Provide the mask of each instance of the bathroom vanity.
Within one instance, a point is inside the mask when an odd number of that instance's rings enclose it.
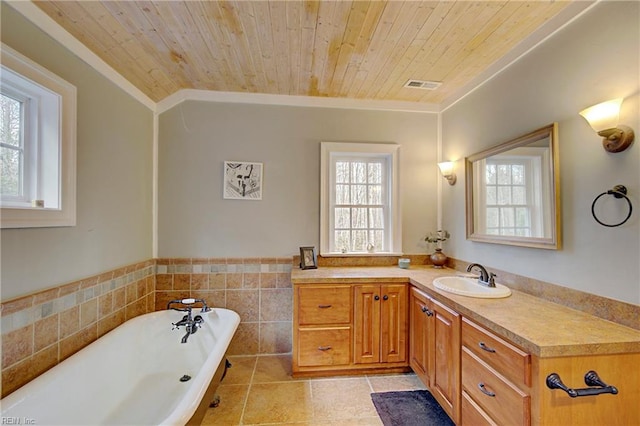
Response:
[[[387,282],[383,283],[332,283],[320,282],[314,284],[296,285],[294,292],[294,329],[293,338],[294,344],[293,373],[297,376],[308,376],[334,374],[355,374],[379,371],[408,371],[407,311],[408,303],[406,283]]]
[[[395,267],[327,267],[313,270],[293,270],[292,275],[294,289],[293,372],[295,376],[369,373],[414,370],[456,424],[465,425],[519,424],[526,425],[565,425],[640,424],[640,346],[640,331],[636,330],[517,291],[503,299],[479,299],[444,292],[432,285],[436,277],[455,275],[455,270],[416,267],[406,270]],[[567,390],[548,388],[548,377],[559,378]],[[602,384],[585,384],[585,376],[591,371],[596,372]],[[601,394],[572,397],[576,392]]]

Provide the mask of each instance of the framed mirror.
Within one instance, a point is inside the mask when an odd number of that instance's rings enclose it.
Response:
[[[549,249],[561,249],[561,222],[557,123],[545,127],[473,155],[466,158],[466,203],[467,239],[474,241]]]

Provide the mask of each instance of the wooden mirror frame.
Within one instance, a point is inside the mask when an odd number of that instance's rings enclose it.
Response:
[[[556,122],[540,129],[470,156],[465,159],[466,199],[466,236],[468,240],[481,242],[556,250],[561,249],[561,214],[558,143],[558,126]],[[551,211],[547,214],[550,218],[551,233],[549,237],[537,237],[505,236],[479,233],[475,228],[474,205],[474,200],[478,195],[473,193],[475,189],[474,180],[474,162],[517,148],[525,146],[545,138],[549,138],[550,147],[549,166],[550,205]]]

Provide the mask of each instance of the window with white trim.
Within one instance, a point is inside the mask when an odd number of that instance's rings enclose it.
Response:
[[[75,226],[75,208],[76,88],[64,80],[3,44],[0,80],[0,203],[2,210],[2,228],[58,226]]]
[[[357,254],[397,254],[401,252],[400,215],[398,197],[398,144],[344,143],[327,143],[322,143],[321,168],[322,191],[321,196],[321,242],[320,253],[324,255]]]

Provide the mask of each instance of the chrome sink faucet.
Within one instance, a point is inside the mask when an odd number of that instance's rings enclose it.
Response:
[[[471,272],[474,267],[480,272],[480,276],[478,278],[478,283],[485,286],[490,287],[495,287],[495,278],[496,274],[492,273],[488,273],[485,267],[477,263],[472,263],[467,267],[467,272]]]

